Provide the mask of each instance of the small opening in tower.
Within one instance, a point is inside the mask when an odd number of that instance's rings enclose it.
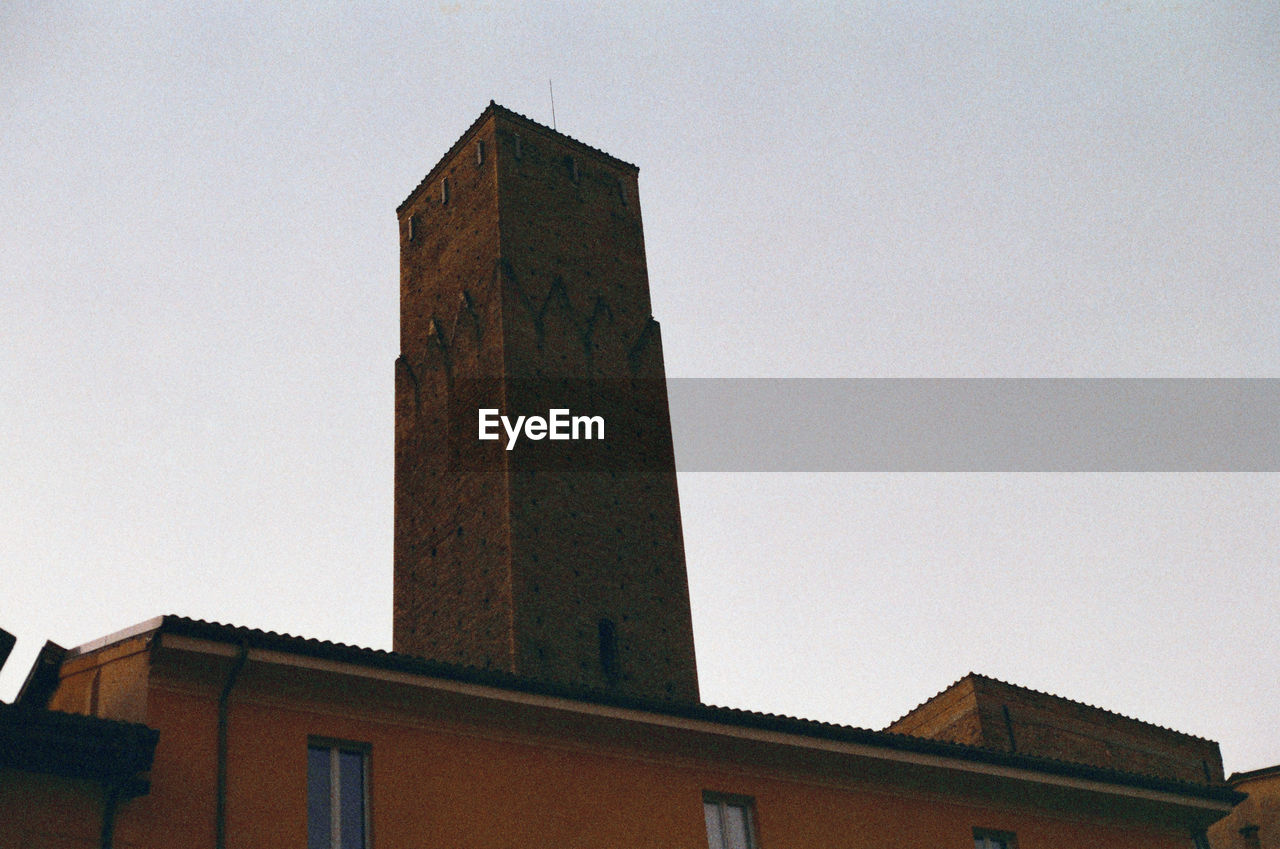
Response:
[[[102,687],[102,668],[100,667],[93,671],[93,682],[88,689],[88,715],[93,716],[97,716],[97,704]]]
[[[576,183],[580,181],[580,173],[578,160],[574,157],[569,157],[568,162],[570,174],[572,181]]]
[[[450,190],[448,178],[443,178],[441,184],[441,200],[442,204],[448,204],[450,197]]]
[[[476,163],[478,166],[483,164],[485,153],[485,144],[483,140],[478,140],[476,144]]]
[[[607,682],[611,685],[616,684],[619,676],[619,669],[617,651],[617,639],[615,623],[610,618],[602,618],[598,624],[599,658],[602,671]]]
[[[516,159],[520,159],[522,156],[522,139],[517,133],[514,137],[514,155]]]

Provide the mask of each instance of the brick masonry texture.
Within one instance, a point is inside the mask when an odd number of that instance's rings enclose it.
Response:
[[[978,675],[970,674],[889,726],[887,731],[1044,757],[1201,784],[1223,782],[1223,767],[1218,743],[1177,732],[1085,704]]]
[[[396,366],[395,651],[515,673],[546,681],[660,699],[696,701],[699,695],[659,328],[651,315],[636,168],[492,104],[401,206],[401,354]],[[626,463],[549,471],[533,461],[534,452],[507,451],[498,443],[463,462],[448,434],[475,433],[476,406],[546,412],[564,383],[597,388],[611,400],[603,450],[650,459],[628,472]]]

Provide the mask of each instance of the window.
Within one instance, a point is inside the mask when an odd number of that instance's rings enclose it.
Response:
[[[975,849],[1016,849],[1016,838],[1015,833],[975,828],[973,833],[975,845]]]
[[[442,204],[448,204],[450,197],[450,188],[448,179],[446,178],[441,180],[441,200]]]
[[[485,150],[485,142],[482,140],[478,140],[475,147],[476,155],[476,163],[478,167],[484,163]]]
[[[704,811],[709,849],[753,849],[756,845],[753,832],[752,800],[746,797],[709,793],[704,793]]]
[[[607,681],[612,685],[616,684],[619,677],[619,671],[616,628],[612,620],[605,618],[599,621],[598,626],[599,656],[602,671]]]
[[[308,849],[367,849],[368,787],[367,775],[368,747],[359,744],[312,742],[308,748],[307,801],[308,815]]]

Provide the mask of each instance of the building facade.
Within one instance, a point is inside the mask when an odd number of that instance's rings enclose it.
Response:
[[[1176,780],[1219,785],[1224,782],[1221,755],[1217,743],[1075,701],[971,673],[888,726],[889,731],[1011,752],[1018,752]]]
[[[1280,849],[1280,765],[1255,770],[1233,774],[1226,780],[1229,786],[1239,792],[1247,794],[1247,798],[1233,809],[1230,814],[1209,829],[1210,845],[1215,849]]]
[[[974,678],[881,732],[703,705],[699,696],[659,328],[650,309],[635,167],[492,104],[398,209],[401,251],[401,354],[396,365],[396,473],[394,649],[391,653],[167,615],[56,656],[44,688],[14,715],[14,739],[31,739],[42,720],[134,739],[130,792],[113,797],[109,815],[59,833],[26,827],[19,813],[25,805],[56,825],[60,809],[47,792],[48,763],[5,760],[0,805],[0,849],[22,846],[247,849],[304,845],[312,849],[683,847],[687,849],[968,849],[1105,846],[1117,849],[1193,849],[1241,797],[1223,782],[1216,744],[1078,713],[1076,703]],[[482,438],[484,409],[524,420],[561,409],[600,416],[605,439],[560,445],[526,427],[520,449]],[[1123,749],[1140,740],[1149,760],[1099,755],[1108,741]],[[82,807],[95,798],[80,784],[59,790]]]
[[[165,616],[75,651],[63,664],[61,684],[50,707],[73,714],[96,709],[159,731],[148,793],[123,803],[116,817],[116,846],[175,847],[236,847],[308,846],[347,849],[418,847],[710,847],[708,822],[728,847],[899,847],[905,849],[991,845],[1035,849],[1079,845],[1139,849],[1192,849],[1195,835],[1228,812],[1237,796],[1225,786],[1182,782],[940,741],[687,703],[652,701],[519,678],[500,671],[446,665],[414,657]]]

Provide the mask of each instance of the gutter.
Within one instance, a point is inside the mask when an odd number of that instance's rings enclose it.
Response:
[[[375,651],[177,619],[166,622],[160,642],[166,649],[235,657],[246,640],[252,647],[255,662],[403,684],[465,696],[631,722],[650,727],[709,734],[717,737],[812,750],[1026,781],[1036,784],[1090,791],[1166,804],[1173,803],[1223,815],[1244,796],[1228,787],[1198,785],[956,744],[703,705],[647,704],[637,700],[586,693],[570,695],[558,688],[486,671],[448,667],[427,661]]]

